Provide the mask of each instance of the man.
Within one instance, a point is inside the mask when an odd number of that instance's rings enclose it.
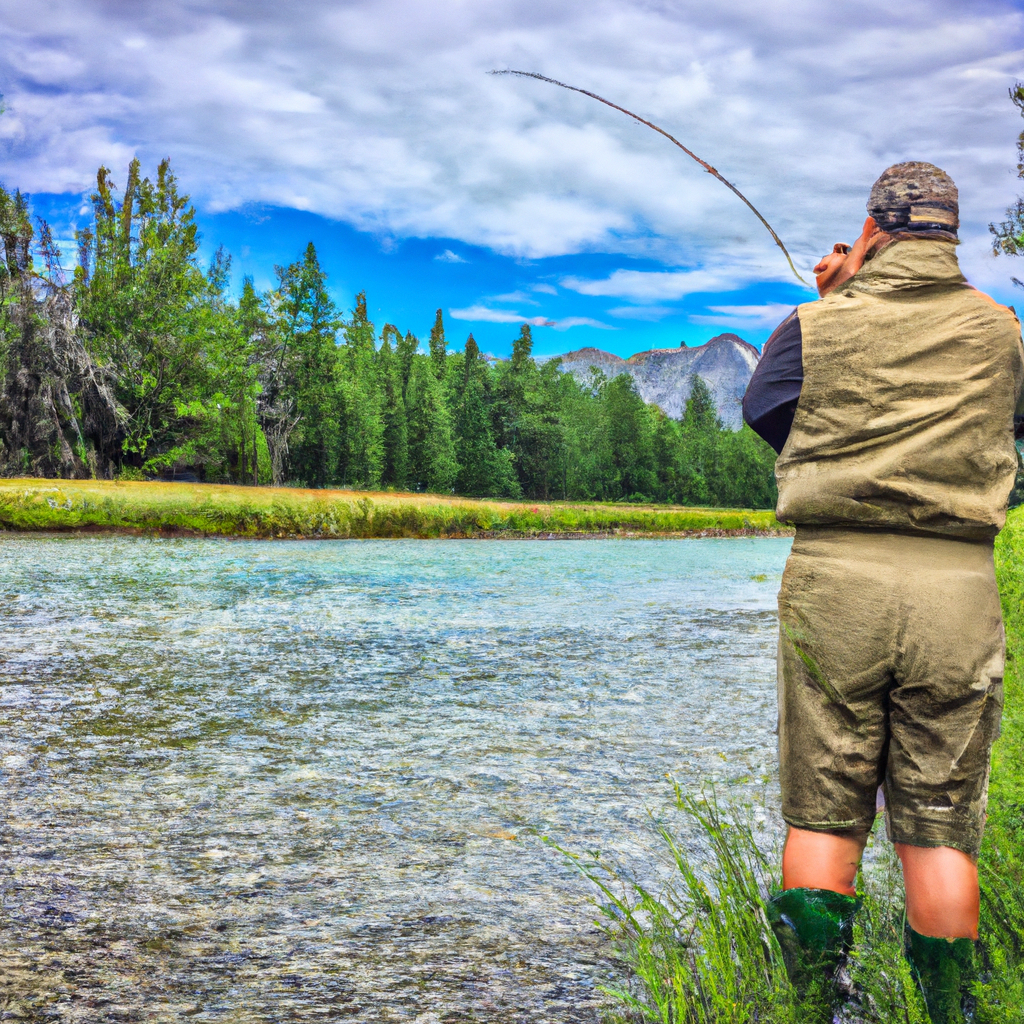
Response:
[[[789,827],[783,860],[783,893],[772,902],[773,922],[797,990],[805,994],[833,978],[852,935],[856,870],[876,812],[876,792],[884,789],[887,829],[902,862],[907,898],[908,952],[935,1024],[964,1020],[970,1001],[979,913],[977,862],[985,813],[990,753],[1001,715],[1004,636],[992,552],[1016,473],[1015,419],[1024,373],[1020,326],[1013,312],[968,286],[957,265],[958,192],[951,178],[929,163],[890,166],[872,187],[864,230],[853,248],[840,245],[815,268],[821,300],[799,306],[768,341],[744,399],[744,419],[777,450],[778,518],[797,526],[779,597],[779,745],[783,816]]]

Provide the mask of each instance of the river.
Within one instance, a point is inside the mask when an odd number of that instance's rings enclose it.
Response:
[[[657,885],[666,867],[648,818],[665,810],[670,796],[666,773],[693,789],[710,780],[723,793],[754,798],[775,786],[774,714],[775,597],[790,540],[750,539],[538,542],[262,542],[0,534],[0,1007],[17,1019],[75,1021],[597,1022],[616,968],[596,926],[591,890],[540,837],[579,851],[594,850]]]

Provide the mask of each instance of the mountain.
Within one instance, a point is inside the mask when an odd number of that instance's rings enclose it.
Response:
[[[581,383],[587,383],[594,366],[610,379],[625,372],[632,375],[641,396],[647,402],[656,404],[670,417],[681,418],[690,394],[692,375],[699,375],[706,383],[714,396],[722,423],[735,430],[742,426],[741,399],[760,356],[758,350],[735,334],[725,332],[700,346],[649,350],[624,359],[595,348],[584,348],[561,356],[561,369],[572,374]]]

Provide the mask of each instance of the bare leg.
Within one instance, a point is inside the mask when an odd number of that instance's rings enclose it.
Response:
[[[785,890],[796,888],[824,889],[851,896],[855,895],[855,879],[862,852],[866,843],[866,836],[855,837],[791,828],[789,828],[783,855],[783,886]]]
[[[977,938],[980,903],[977,866],[965,853],[948,847],[928,848],[896,843],[896,850],[902,862],[906,892],[907,914],[910,927],[920,935],[942,938]]]

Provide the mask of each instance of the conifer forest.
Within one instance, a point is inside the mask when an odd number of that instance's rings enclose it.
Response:
[[[440,309],[426,343],[392,323],[372,324],[362,292],[348,312],[337,308],[313,243],[289,266],[277,267],[275,287],[262,293],[246,278],[239,296],[229,293],[230,256],[219,250],[208,267],[201,265],[194,211],[165,160],[151,180],[135,160],[119,189],[105,167],[98,172],[90,227],[77,231],[77,258],[72,276],[46,222],[33,218],[28,197],[0,187],[0,475],[114,479],[189,478],[210,482],[405,490],[542,500],[622,500],[769,509],[775,505],[774,452],[746,427],[737,432],[722,427],[711,393],[699,376],[680,421],[643,402],[628,374],[580,385],[554,361],[534,361],[530,325],[522,325],[508,361],[484,357],[472,335],[450,347]]]

